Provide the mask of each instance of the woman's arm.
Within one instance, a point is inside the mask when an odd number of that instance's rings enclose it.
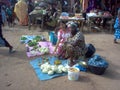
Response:
[[[60,29],[57,34],[57,36],[58,40],[54,50],[55,53],[57,49],[60,42],[62,38],[62,31]]]
[[[55,53],[57,49],[60,42],[60,41],[59,39],[55,47],[54,51]]]

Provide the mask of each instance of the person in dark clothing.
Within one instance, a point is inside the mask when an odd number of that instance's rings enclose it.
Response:
[[[60,0],[62,7],[62,12],[68,12],[68,1],[66,0]]]
[[[2,21],[1,8],[1,4],[0,7],[0,45],[2,41],[3,43],[4,41],[4,45],[1,45],[9,48],[9,53],[14,53],[16,51],[12,48],[14,47],[10,45],[7,40],[3,37],[2,30],[2,25],[4,25]]]
[[[10,28],[12,25],[14,20],[13,19],[13,12],[11,8],[12,7],[7,7],[6,10],[7,17],[8,25]]]
[[[28,14],[34,10],[34,5],[32,1],[33,0],[28,0],[27,5],[28,3]]]
[[[49,5],[49,8],[45,11],[47,11],[46,17],[45,15],[46,20],[44,21],[52,21],[52,18],[55,17],[55,19],[57,15],[57,11],[54,5]]]

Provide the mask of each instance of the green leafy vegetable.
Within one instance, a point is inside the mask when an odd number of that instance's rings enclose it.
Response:
[[[37,42],[33,40],[34,41],[31,41],[27,44],[30,46],[36,46],[37,44]]]
[[[21,40],[26,40],[28,38],[24,37],[21,37]]]
[[[36,40],[36,42],[41,41],[42,40],[41,36],[37,36],[32,40]]]

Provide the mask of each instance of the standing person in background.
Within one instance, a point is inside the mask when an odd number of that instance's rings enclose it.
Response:
[[[7,7],[6,9],[7,19],[9,28],[10,27],[12,26],[13,22],[13,13],[11,7]]]
[[[27,5],[28,3],[28,14],[32,11],[34,10],[34,5],[32,1],[33,0],[28,0]]]
[[[2,6],[1,8],[2,20],[4,24],[6,23],[7,19],[5,10],[5,6]]]
[[[81,9],[80,5],[80,1],[79,0],[75,0],[75,4],[73,6],[73,12],[76,13],[80,13],[80,9]]]
[[[28,7],[26,2],[24,1],[26,0],[19,0],[15,5],[14,12],[15,12],[17,17],[18,17],[20,24],[20,25],[24,25],[24,26],[28,25]]]
[[[66,0],[60,0],[61,2],[62,8],[62,12],[68,12],[68,1]]]
[[[115,22],[114,27],[115,31],[114,36],[114,43],[117,43],[117,39],[120,39],[120,7],[118,10],[118,14],[116,19]]]
[[[3,37],[2,30],[2,25],[4,25],[2,21],[1,8],[1,4],[0,6],[0,46],[4,46],[9,48],[9,53],[14,53],[16,51],[12,48],[14,47],[10,45],[7,40]]]

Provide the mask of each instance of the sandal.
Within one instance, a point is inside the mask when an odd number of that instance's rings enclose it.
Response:
[[[119,43],[115,40],[117,39],[114,39],[114,43]]]
[[[9,51],[9,53],[13,53],[17,51],[16,50],[12,48],[10,48]]]

